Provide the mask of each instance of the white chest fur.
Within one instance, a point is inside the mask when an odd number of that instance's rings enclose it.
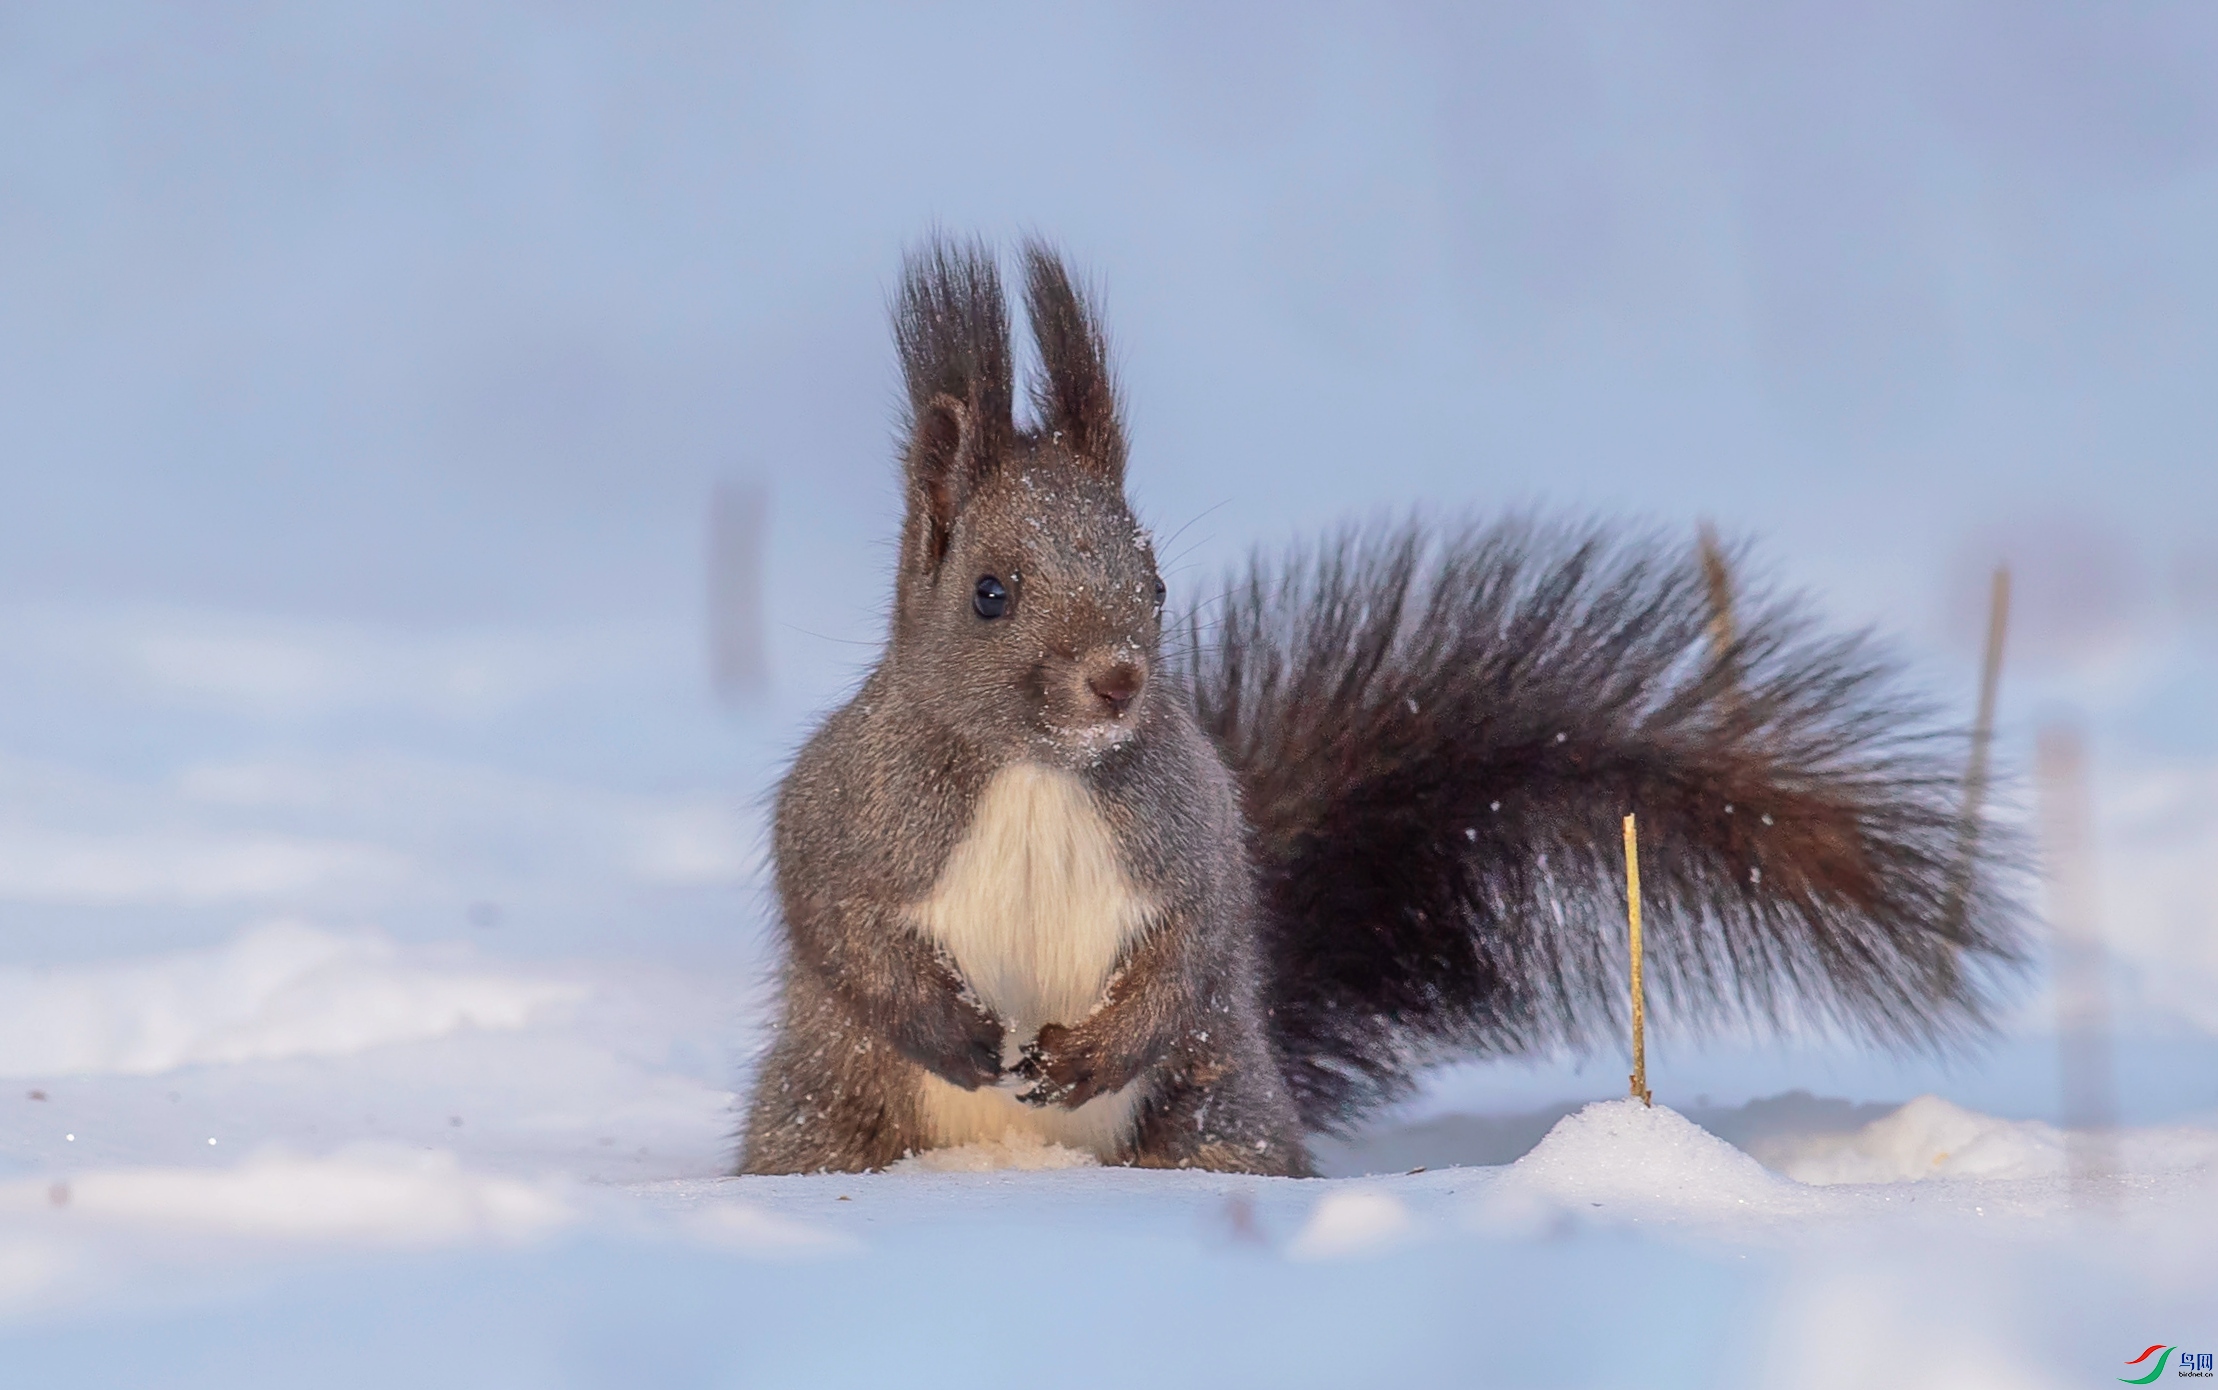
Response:
[[[1146,925],[1153,906],[1132,885],[1118,857],[1113,836],[1087,790],[1074,774],[1034,764],[1019,764],[998,772],[980,796],[972,822],[929,895],[910,909],[916,927],[946,950],[976,994],[1008,1023],[1005,1062],[1045,1023],[1075,1023],[1095,1008],[1125,947]],[[1015,1100],[1012,1088],[968,1092],[927,1075],[922,1100],[927,1131],[938,1145],[996,1140],[1014,1129],[1109,1157],[1126,1141],[1140,1096],[1137,1084],[1072,1110],[1028,1107]]]

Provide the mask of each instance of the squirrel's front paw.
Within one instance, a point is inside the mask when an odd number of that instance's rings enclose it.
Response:
[[[1001,1064],[1003,1028],[998,1020],[981,1011],[962,1021],[966,1026],[961,1034],[951,1037],[943,1035],[928,1053],[919,1054],[917,1059],[942,1078],[968,1091],[997,1085],[1004,1078]]]
[[[1029,1084],[1029,1088],[1017,1092],[1016,1098],[1024,1104],[1036,1107],[1055,1107],[1066,1105],[1070,1088],[1052,1079],[1046,1071],[1041,1050],[1036,1042],[1025,1046],[1018,1062],[1010,1068],[1010,1074]]]
[[[1016,1096],[1023,1103],[1038,1107],[1077,1107],[1100,1092],[1093,1079],[1093,1070],[1080,1051],[1069,1046],[1070,1029],[1055,1024],[1044,1025],[1034,1039],[1023,1046],[1019,1059],[1010,1069],[1011,1074],[1033,1084]]]

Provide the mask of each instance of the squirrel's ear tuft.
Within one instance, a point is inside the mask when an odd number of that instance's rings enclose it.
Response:
[[[901,289],[893,311],[895,335],[908,394],[908,439],[905,458],[908,518],[904,530],[904,562],[933,571],[945,555],[954,521],[982,478],[1006,456],[1014,440],[1013,378],[1007,308],[993,252],[985,244],[934,238],[905,258]]]
[[[1081,460],[1121,483],[1125,462],[1124,432],[1105,340],[1096,314],[1053,249],[1036,239],[1025,245],[1026,299],[1031,329],[1041,357],[1041,373],[1032,384],[1032,399],[1044,430],[1061,436]]]

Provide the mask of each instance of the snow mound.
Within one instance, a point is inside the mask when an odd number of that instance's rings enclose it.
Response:
[[[1629,1099],[1594,1103],[1559,1121],[1533,1150],[1509,1166],[1488,1193],[1483,1209],[1495,1218],[1528,1215],[1538,1209],[1557,1208],[1582,1213],[1623,1214],[1623,1208],[1662,1218],[1733,1213],[1781,1213],[1806,1207],[1806,1195],[1744,1153],[1663,1106],[1649,1107]]]
[[[318,1159],[271,1151],[227,1169],[141,1168],[97,1170],[52,1183],[37,1179],[0,1185],[0,1212],[16,1215],[45,1210],[74,1221],[273,1239],[413,1247],[434,1246],[474,1240],[513,1240],[543,1233],[567,1223],[572,1213],[555,1190],[544,1184],[467,1172],[452,1153],[367,1148]]]
[[[1298,1259],[1324,1259],[1377,1253],[1404,1243],[1415,1232],[1416,1222],[1406,1205],[1390,1193],[1379,1188],[1362,1187],[1331,1192],[1318,1202],[1308,1221],[1287,1247],[1288,1256]]]
[[[1970,1111],[1930,1094],[1910,1101],[1891,1114],[1849,1134],[1812,1136],[1774,1157],[1780,1171],[1801,1182],[1818,1185],[1912,1181],[1936,1177],[2016,1179],[2059,1176],[2067,1171],[2066,1135],[2059,1129],[2038,1121],[2010,1121]]]
[[[2034,1179],[2060,1176],[2068,1172],[2073,1135],[2043,1122],[2006,1120],[1968,1110],[1928,1094],[1851,1134],[1808,1136],[1773,1153],[1778,1170],[1800,1182],[1816,1185],[1915,1181],[1931,1178]],[[2123,1131],[2099,1136],[2104,1161],[2134,1172],[2155,1173],[2197,1168],[2218,1161],[2218,1135],[2198,1126]]]
[[[1099,1166],[1097,1158],[1089,1152],[1067,1148],[1031,1134],[1012,1130],[1000,1139],[926,1151],[907,1156],[888,1167],[893,1172],[969,1173],[1005,1170],[1050,1170]]]
[[[384,1044],[437,1038],[463,1028],[520,1029],[551,1007],[578,1001],[586,991],[576,984],[405,962],[391,943],[375,936],[342,936],[293,922],[276,922],[249,929],[219,948],[109,963],[44,969],[0,969],[0,1076],[35,1077],[94,1073],[152,1075],[190,1065],[351,1054]]]

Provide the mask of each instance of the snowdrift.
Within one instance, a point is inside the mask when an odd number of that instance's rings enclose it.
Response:
[[[1761,1162],[1669,1108],[1603,1101],[1564,1116],[1513,1163],[1358,1178],[1298,1181],[1101,1167],[1049,1145],[1011,1141],[916,1157],[883,1174],[726,1178],[743,1050],[730,1005],[746,982],[659,968],[542,969],[290,924],[258,928],[215,950],[47,971],[0,970],[0,1253],[0,1356],[9,1384],[297,1385],[1222,1385],[2057,1386],[2098,1383],[2155,1339],[2185,1345],[2218,1322],[2218,1127],[2185,1125],[2105,1136],[2106,1170],[2074,1177],[2074,1135],[1924,1097],[1841,1132],[1782,1130],[1779,1115],[1865,1115],[1842,1105],[1770,1105]]]

